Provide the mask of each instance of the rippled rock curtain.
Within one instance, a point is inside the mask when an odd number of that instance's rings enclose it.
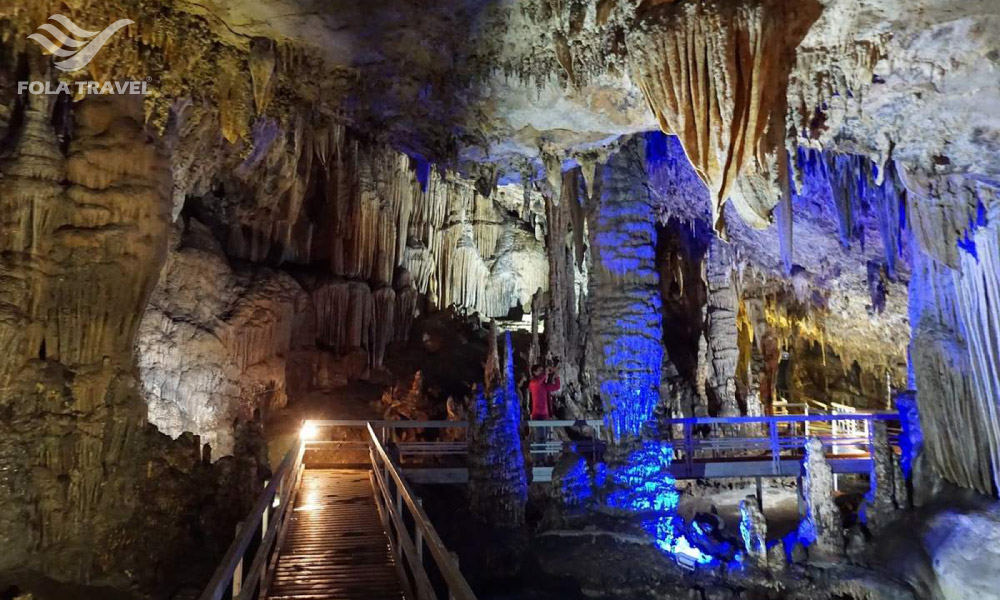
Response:
[[[991,387],[996,380],[997,301],[996,290],[996,222],[988,223],[989,206],[997,206],[996,192],[962,177],[929,178],[899,170],[909,192],[907,212],[912,253],[911,279],[909,288],[911,377],[916,387],[926,461],[936,474],[955,484],[986,494],[996,494],[997,462],[997,391]]]
[[[771,211],[787,188],[788,166],[785,138],[786,93],[788,73],[793,63],[793,49],[819,12],[815,2],[793,3],[776,0],[737,2],[722,0],[704,0],[697,2],[649,2],[650,8],[641,9],[628,40],[632,77],[638,83],[665,133],[677,134],[695,170],[711,191],[714,229],[724,234],[722,207],[730,196],[742,217],[753,227],[764,228],[771,223]]]
[[[971,365],[973,387],[988,437],[995,486],[1000,489],[1000,204],[996,204],[974,236],[969,251],[962,253],[962,274],[955,274],[959,312],[965,329]],[[985,208],[980,205],[981,214],[985,216]]]

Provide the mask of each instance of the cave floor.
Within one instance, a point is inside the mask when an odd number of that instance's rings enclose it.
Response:
[[[23,594],[28,594],[28,598],[36,600],[135,600],[135,596],[127,592],[107,587],[85,585],[61,582],[29,573],[0,573],[0,598],[19,598]]]

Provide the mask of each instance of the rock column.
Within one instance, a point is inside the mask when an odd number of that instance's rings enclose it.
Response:
[[[642,144],[636,140],[628,143],[600,170],[601,194],[596,216],[590,228],[593,268],[589,284],[590,330],[588,356],[589,370],[596,375],[606,418],[615,441],[637,437],[659,402],[660,379],[664,356],[662,341],[662,315],[655,256],[655,218],[646,187]]]
[[[843,555],[844,545],[843,525],[839,510],[833,500],[833,476],[831,468],[826,459],[822,443],[815,437],[806,442],[805,473],[803,488],[805,513],[799,527],[799,538],[809,549],[811,558],[827,559]]]
[[[136,506],[135,485],[141,478],[140,432],[145,423],[145,407],[138,395],[133,345],[139,321],[166,254],[170,183],[168,165],[146,135],[141,103],[121,97],[88,98],[72,107],[75,127],[65,156],[60,150],[46,97],[30,96],[12,158],[1,167],[0,196],[6,218],[0,226],[0,277],[5,283],[5,298],[0,304],[0,345],[5,357],[0,375],[0,473],[0,494],[6,501],[0,518],[0,568],[29,567],[62,579],[87,579],[95,573],[99,550],[115,547],[110,537]]]
[[[507,334],[505,358],[501,367],[497,351],[495,323],[491,332],[490,353],[487,357],[485,383],[470,406],[469,453],[469,495],[472,511],[479,520],[492,526],[503,528],[514,528],[524,524],[527,495],[527,483],[520,431],[521,419],[520,402],[514,378],[513,351],[509,333]]]

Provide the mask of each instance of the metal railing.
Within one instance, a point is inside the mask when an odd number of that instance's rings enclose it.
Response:
[[[782,459],[801,458],[806,441],[816,437],[833,458],[865,455],[870,455],[872,450],[872,422],[877,420],[898,421],[898,414],[889,412],[787,415],[754,417],[681,418],[661,421],[665,429],[678,432],[672,442],[675,461],[690,464],[697,460],[725,460],[727,456],[743,459],[756,455],[777,465]],[[370,425],[382,444],[390,444],[400,457],[434,457],[463,456],[467,451],[465,433],[469,424],[464,421],[391,421],[320,420],[309,422],[320,428],[362,429]],[[595,453],[609,441],[604,439],[605,423],[600,420],[549,420],[528,422],[531,455],[542,458],[556,456],[569,446]],[[554,440],[551,431],[565,428],[589,429],[592,438],[582,441]],[[460,430],[463,434],[460,439],[409,439],[414,435],[399,435],[404,430],[423,430],[425,438],[441,438],[441,430]],[[361,440],[325,440],[315,444],[366,444]]]
[[[366,425],[372,469],[371,476],[378,510],[407,593],[407,597],[422,600],[437,599],[438,595],[431,583],[425,568],[424,547],[429,550],[431,557],[447,588],[448,598],[454,600],[475,600],[475,595],[458,568],[457,558],[447,550],[423,509],[421,500],[415,495],[401,474],[398,466],[386,451],[371,423]],[[406,524],[407,516],[412,524],[412,531]]]
[[[290,449],[258,498],[248,517],[238,525],[236,536],[206,587],[198,600],[220,600],[227,596],[237,600],[249,600],[266,597],[266,590],[278,558],[278,550],[286,533],[303,470],[304,445],[300,441]],[[244,570],[247,554],[253,552],[249,568]]]

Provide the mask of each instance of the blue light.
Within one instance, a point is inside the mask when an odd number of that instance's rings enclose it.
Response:
[[[430,163],[421,156],[417,154],[411,154],[410,157],[415,165],[415,173],[422,192],[426,193],[430,174]]]
[[[499,470],[495,475],[506,479],[503,484],[503,493],[511,495],[522,508],[527,500],[527,484],[520,432],[521,418],[520,399],[517,392],[514,374],[513,345],[508,331],[505,337],[506,347],[502,378],[492,390],[485,390],[483,386],[479,386],[470,411],[470,439],[476,439],[482,436],[489,436],[482,445],[487,455],[482,458],[482,464],[497,466]]]
[[[660,441],[645,441],[635,450],[631,452],[623,463],[606,470],[607,483],[611,489],[606,501],[610,507],[637,513],[651,513],[642,522],[643,528],[653,539],[656,546],[685,566],[709,565],[717,562],[715,558],[693,545],[683,533],[684,523],[677,513],[677,507],[680,496],[675,487],[675,480],[669,469],[673,454],[671,443]]]
[[[584,457],[578,455],[573,457],[574,463],[559,477],[560,495],[563,503],[569,506],[579,506],[588,502],[593,496],[593,489],[587,461]]]
[[[901,451],[900,465],[906,478],[911,476],[914,460],[922,450],[923,444],[923,435],[921,427],[916,399],[914,393],[897,394],[896,403],[897,409],[900,414],[900,421],[902,429],[902,435],[898,438]]]

